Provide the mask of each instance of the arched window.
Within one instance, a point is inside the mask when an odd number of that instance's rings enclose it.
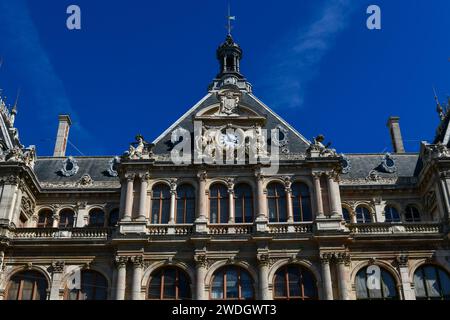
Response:
[[[308,222],[313,220],[312,215],[311,202],[311,198],[309,189],[307,185],[303,183],[294,183],[292,186],[292,194],[293,208],[294,222]]]
[[[384,210],[385,218],[385,222],[400,222],[400,216],[396,208],[391,206],[386,206]]]
[[[406,207],[405,214],[405,221],[408,222],[420,222],[421,220],[420,214],[418,209],[414,206],[413,205],[409,205]]]
[[[74,212],[70,209],[64,209],[60,212],[59,217],[59,228],[72,228],[74,225]]]
[[[356,278],[356,295],[358,300],[393,300],[398,299],[398,295],[396,286],[395,281],[392,275],[384,269],[380,267],[380,281],[376,281],[378,276],[374,270],[370,270],[366,266],[357,273]],[[368,281],[370,284],[368,287]],[[368,270],[370,273],[368,275]]]
[[[181,224],[189,224],[194,222],[195,214],[195,190],[193,186],[186,184],[177,187],[177,206],[176,223]]]
[[[349,210],[347,208],[343,207],[342,209],[343,217],[346,222],[346,223],[350,223],[352,222],[351,220],[351,216]]]
[[[249,223],[253,222],[254,215],[253,202],[253,197],[252,188],[248,184],[242,183],[236,186],[234,190],[235,192],[235,223]]]
[[[367,208],[363,206],[359,206],[356,210],[356,217],[357,223],[370,223],[371,221],[371,215],[368,208]]]
[[[48,284],[46,279],[44,275],[39,272],[35,271],[24,271],[16,274],[12,276],[9,282],[7,290],[7,300],[46,300]]]
[[[190,282],[188,277],[183,271],[178,268],[170,267],[159,269],[152,273],[148,289],[148,299],[157,300],[184,300],[191,299],[191,291]]]
[[[158,184],[153,187],[152,194],[152,209],[151,224],[168,224],[170,217],[170,200],[171,196],[170,191],[170,187],[164,184]]]
[[[269,222],[287,222],[287,212],[286,197],[285,188],[282,184],[278,183],[272,183],[267,186],[267,194],[269,217]]]
[[[224,185],[220,184],[215,184],[210,187],[209,194],[209,215],[210,223],[228,223],[229,217],[229,201],[228,190]]]
[[[108,284],[106,279],[103,275],[98,272],[91,270],[82,270],[80,274],[80,278],[81,282],[80,288],[75,288],[70,290],[66,288],[66,294],[65,296],[67,300],[106,300],[107,298]]]
[[[103,210],[99,209],[95,208],[97,209],[92,209],[89,213],[89,222],[88,226],[91,227],[104,227],[105,223],[105,214]]]
[[[53,225],[53,212],[49,209],[45,209],[38,213],[38,220],[37,227],[40,228],[51,228]]]
[[[433,265],[426,265],[417,269],[414,275],[414,287],[417,300],[450,300],[450,278],[448,273],[442,269]]]
[[[228,300],[247,300],[254,299],[254,283],[249,273],[243,268],[236,266],[228,266],[230,267],[225,267],[216,271],[212,279],[211,288],[211,299]]]
[[[118,224],[119,220],[119,209],[117,208],[112,210],[111,210],[109,215],[108,226],[110,227],[114,227]]]
[[[298,265],[287,265],[277,270],[274,279],[274,299],[301,300],[313,300],[318,299],[318,292],[314,275],[309,271]]]

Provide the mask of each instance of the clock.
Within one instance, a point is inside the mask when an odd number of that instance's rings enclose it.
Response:
[[[235,133],[223,133],[219,132],[217,136],[217,144],[223,148],[234,148],[238,147],[241,143],[241,139],[239,135]]]

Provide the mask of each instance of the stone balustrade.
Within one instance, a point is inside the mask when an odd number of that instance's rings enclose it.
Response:
[[[111,233],[111,228],[69,228],[65,229],[51,228],[20,228],[13,231],[13,238],[16,239],[76,239],[96,240],[98,239],[102,240],[106,240],[110,237]]]
[[[370,223],[366,224],[352,224],[348,225],[349,230],[354,234],[380,235],[399,234],[411,234],[415,233],[430,234],[437,234],[442,232],[442,224],[438,223]]]

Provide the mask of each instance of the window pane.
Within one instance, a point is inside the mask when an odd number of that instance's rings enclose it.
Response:
[[[241,270],[241,279],[240,277],[241,285],[241,292],[242,298],[247,299],[252,299],[254,294],[253,293],[253,289],[252,280],[250,276],[249,276],[247,272],[242,272]]]
[[[289,282],[288,283],[289,289],[289,293],[291,297],[297,297],[301,296],[300,285],[301,285],[300,280],[300,274],[298,268],[290,267],[288,269],[288,278]]]
[[[302,274],[303,280],[304,294],[306,298],[313,299],[317,298],[317,292],[316,285],[314,279],[314,277],[312,273],[308,271],[303,271]]]
[[[383,294],[384,298],[388,298],[392,299],[396,297],[397,296],[397,292],[395,282],[392,276],[387,272],[383,270],[382,269],[381,276],[382,276],[382,280]]]
[[[349,212],[346,208],[342,208],[343,216],[344,220],[348,223],[351,223],[350,213]]]
[[[223,278],[223,272],[220,272],[216,274],[213,279],[211,291],[211,298],[214,299],[222,299],[224,298],[223,285],[224,287]]]
[[[284,274],[285,269],[284,268],[281,270],[277,271],[276,275],[275,276],[274,287],[275,285],[275,297],[286,297],[287,295],[285,281],[285,272]]]
[[[425,286],[425,281],[422,270],[417,270],[414,275],[414,286],[416,297],[417,298],[426,298],[427,296]]]
[[[235,269],[229,269],[226,274],[226,282],[227,280],[226,287],[227,299],[238,298],[238,288],[238,277],[237,270]]]
[[[367,290],[366,273],[366,268],[364,268],[357,273],[356,280],[356,291],[357,299],[368,299]]]
[[[435,297],[440,297],[440,291],[439,284],[437,280],[437,275],[436,270],[433,266],[429,266],[424,268],[426,288],[428,292],[428,297],[432,298]]]
[[[161,281],[161,273],[159,272],[153,276],[150,283],[149,290],[149,298],[152,299],[160,299]]]
[[[229,200],[226,198],[222,198],[220,204],[220,223],[228,223],[228,208]]]
[[[176,273],[175,269],[166,269],[164,273],[164,298],[167,299],[175,299],[176,297],[176,289],[175,285],[176,281]]]

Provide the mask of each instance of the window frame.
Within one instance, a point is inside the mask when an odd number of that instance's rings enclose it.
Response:
[[[181,184],[181,185],[177,187],[176,191],[175,212],[175,223],[178,224],[191,224],[195,221],[196,209],[196,191],[194,187],[192,185],[188,184]],[[193,209],[192,216],[193,221],[188,223],[187,219],[188,213],[188,202],[191,201],[193,205]],[[184,197],[180,197],[180,190],[183,188],[188,188],[192,190],[193,192],[192,191],[193,196],[192,197],[188,197],[186,192],[183,193]],[[183,211],[183,220],[182,222],[178,221],[178,211],[180,203],[181,202],[182,203]]]
[[[50,209],[43,209],[38,213],[37,228],[51,228],[53,227],[54,217],[54,212]],[[41,216],[45,216],[44,221],[45,222],[40,222]]]
[[[425,264],[418,267],[415,271],[413,275],[413,283],[415,288],[415,292],[416,300],[446,300],[446,301],[450,300],[450,291],[447,297],[445,294],[444,295],[441,277],[439,271],[445,273],[450,280],[450,274],[442,267],[431,264]],[[428,291],[428,286],[426,282],[427,280],[425,270],[425,268],[433,268],[436,278],[437,283],[439,287],[439,291],[440,297],[431,297]],[[423,285],[426,295],[426,297],[418,297],[416,290],[417,287],[415,281],[416,277],[416,273],[420,271],[421,272]]]
[[[312,210],[311,192],[309,186],[305,183],[300,181],[296,181],[298,182],[293,183],[291,187],[292,191],[291,196],[292,205],[293,209],[293,216],[294,222],[312,222],[314,220]],[[303,200],[307,200],[309,204],[309,214],[311,218],[310,220],[305,220],[305,215],[304,211],[305,211],[303,204]],[[297,202],[298,200],[298,207],[300,210],[300,220],[296,221],[295,202]],[[294,185],[299,187],[299,191],[298,195],[295,195],[294,189]],[[301,187],[305,187],[307,191],[307,195],[303,195]]]
[[[235,219],[235,223],[238,216],[238,213],[236,209],[237,208],[236,204],[240,201],[242,208],[242,222],[238,222],[241,223],[253,223],[255,218],[254,201],[253,192],[253,188],[247,183],[239,183],[235,186],[234,190],[234,194],[233,199],[234,197]],[[249,189],[250,191],[250,195],[248,198],[245,194],[245,190],[243,193],[242,191],[242,196],[240,196],[238,191],[240,187],[244,187]],[[250,201],[250,207],[249,211],[251,212],[251,216],[250,221],[246,221],[247,213],[246,215],[247,211],[246,201]]]
[[[148,282],[146,293],[146,300],[155,300],[157,301],[162,300],[174,301],[187,300],[192,300],[191,280],[187,273],[183,270],[178,267],[162,267],[153,271]],[[175,284],[174,282],[175,290],[175,298],[164,298],[165,284],[165,273],[170,270],[175,270]],[[152,280],[156,278],[153,274],[161,272],[160,277],[159,293],[160,292],[159,298],[150,298],[150,291]],[[188,291],[190,297],[186,298],[179,298],[180,286],[180,277],[181,275],[185,277],[186,282]]]
[[[229,201],[229,192],[226,186],[220,183],[215,183],[210,186],[208,194],[208,220],[210,224],[225,224],[229,223],[230,212]],[[212,222],[211,219],[212,218],[211,211],[211,205],[212,201],[216,201],[217,209],[217,222]],[[221,201],[224,201],[226,210],[225,221],[221,222],[222,218]],[[212,196],[212,192],[213,188],[217,188],[217,196]],[[226,194],[222,197],[221,190]]]
[[[24,270],[15,273],[10,277],[5,294],[5,300],[12,301],[43,301],[47,300],[48,293],[49,287],[48,279],[41,272],[34,270]],[[32,300],[23,300],[23,292],[24,282],[29,280],[22,276],[26,274],[31,274],[39,276],[33,279],[32,290]],[[9,298],[12,282],[15,279],[13,278],[21,276],[23,277],[19,279],[19,285],[18,285],[16,298],[14,300]],[[45,296],[40,299],[36,299],[36,294],[38,290],[39,281],[43,281],[45,285]]]
[[[150,218],[151,224],[157,225],[160,224],[166,224],[170,221],[171,191],[170,186],[163,183],[158,183],[152,187],[151,200],[151,213],[150,211],[151,216]],[[159,209],[158,212],[158,219],[156,223],[154,220],[154,214],[155,203]],[[167,222],[163,222],[164,215],[167,215]],[[166,204],[168,204],[167,209],[168,207],[168,212],[165,212],[164,209]],[[155,192],[159,192],[159,197],[155,197]],[[167,191],[167,197],[165,196]],[[169,203],[165,203],[166,200]]]
[[[269,223],[286,223],[289,215],[287,201],[289,201],[284,185],[278,182],[272,182],[267,185],[267,204],[269,219]],[[280,221],[280,214],[281,212],[280,207],[282,207],[279,200],[283,199],[284,197],[285,205],[285,213],[284,211],[286,221]],[[270,216],[270,201],[274,201],[275,206],[276,210],[275,209],[276,216],[274,221],[270,221],[271,217]],[[282,196],[278,194],[278,190],[277,186],[280,186],[283,191],[283,195]],[[274,195],[269,195],[269,188],[272,187],[273,185],[274,191]]]
[[[253,278],[251,274],[244,268],[240,266],[234,265],[225,266],[218,269],[214,272],[211,278],[210,282],[209,299],[219,301],[244,301],[255,300],[255,283]],[[237,272],[238,298],[227,298],[227,270],[234,270]],[[241,274],[245,272],[251,280],[252,297],[248,299],[242,297],[242,280]],[[218,273],[221,273],[223,284],[222,290],[223,295],[223,299],[217,299],[212,297],[213,292],[213,283]]]
[[[319,300],[319,293],[318,289],[317,280],[315,276],[311,271],[304,267],[300,265],[291,264],[287,264],[277,269],[274,275],[272,287],[273,287],[273,300],[299,300],[303,301],[314,300]],[[297,296],[291,297],[290,294],[290,290],[289,273],[288,271],[290,267],[294,267],[299,272],[301,281],[300,290],[301,292],[301,296]],[[305,297],[305,287],[304,283],[303,278],[304,273],[309,273],[313,280],[315,295],[314,297]],[[280,271],[284,271],[283,283],[285,292],[286,292],[286,296],[276,296],[276,285],[277,275]]]

